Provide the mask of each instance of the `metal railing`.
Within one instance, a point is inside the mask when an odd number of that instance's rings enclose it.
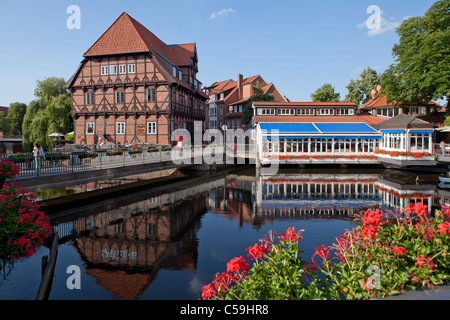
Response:
[[[31,153],[9,154],[1,154],[0,159],[6,159],[16,164],[21,172],[14,178],[27,178],[84,171],[91,170],[141,164],[162,162],[171,160],[171,151],[162,149],[144,149],[130,148],[126,150],[118,149],[90,151],[54,152],[45,153],[45,157],[36,157]]]
[[[450,144],[442,144],[434,143],[433,146],[433,153],[435,153],[437,155],[445,156],[449,156],[450,158]]]
[[[102,148],[92,150],[75,148],[71,151],[57,151],[61,149],[55,149],[51,152],[45,154],[45,157],[36,157],[31,153],[5,154],[0,154],[0,160],[5,159],[15,163],[19,169],[19,174],[14,178],[32,178],[42,176],[70,173],[92,170],[96,170],[134,165],[166,162],[176,160],[176,163],[190,163],[186,159],[192,159],[200,157],[200,160],[210,157],[216,160],[217,154],[226,154],[230,157],[255,156],[254,148],[243,147],[235,144],[228,143],[225,149],[223,145],[214,145],[190,146],[187,153],[180,152],[178,147],[169,148],[166,146],[161,147],[155,146],[135,146],[127,148]],[[206,150],[206,147],[213,147],[215,151]],[[194,164],[198,163],[194,161],[190,162]]]

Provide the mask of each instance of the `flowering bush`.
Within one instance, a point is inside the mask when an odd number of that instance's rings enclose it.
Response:
[[[139,146],[132,146],[129,151],[129,155],[138,154],[139,154],[143,152],[143,148]]]
[[[84,152],[80,154],[79,155],[79,159],[95,158],[99,156],[98,155],[96,152]]]
[[[28,257],[35,253],[37,247],[43,244],[43,242],[51,233],[48,217],[44,215],[36,201],[36,196],[29,193],[20,186],[15,181],[3,183],[0,192],[0,260],[5,261],[12,259],[18,259],[22,256]],[[19,169],[13,164],[7,179],[14,178],[14,175],[19,173]],[[10,167],[11,165],[8,161],[2,160],[0,163],[0,168]]]
[[[18,174],[19,174],[19,168],[12,161],[6,160],[1,160],[0,163],[0,185],[4,185],[2,184],[8,179],[13,177]]]
[[[284,160],[287,159],[377,159],[377,156],[373,155],[365,155],[359,154],[361,155],[343,154],[325,154],[321,155],[271,155],[265,156],[265,158],[274,159]]]
[[[373,152],[376,154],[380,154],[387,155],[393,157],[405,156],[407,157],[420,158],[436,156],[436,154],[435,153],[423,152],[416,152],[404,151],[406,152],[398,151],[388,151],[380,149],[378,149]]]
[[[374,297],[384,297],[423,287],[441,284],[450,278],[450,263],[448,259],[450,228],[450,209],[445,206],[432,217],[422,203],[411,204],[399,213],[384,212],[380,210],[369,210],[359,216],[361,225],[341,235],[332,246],[316,248],[314,254],[309,261],[304,261],[299,255],[302,251],[297,248],[303,230],[296,232],[292,226],[279,236],[280,244],[274,244],[274,233],[269,231],[269,238],[261,239],[259,244],[247,248],[248,256],[254,262],[252,267],[241,257],[232,259],[228,264],[226,273],[218,274],[212,283],[204,286],[202,295],[203,299],[366,299]]]
[[[123,153],[122,149],[118,148],[114,150],[107,151],[106,155],[111,156],[119,155],[123,155]]]

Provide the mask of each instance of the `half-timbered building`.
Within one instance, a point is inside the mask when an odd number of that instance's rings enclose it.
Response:
[[[72,94],[72,115],[74,119],[74,129],[75,143],[98,144],[104,141],[110,144],[130,144],[151,143],[159,145],[171,144],[177,139],[170,134],[176,129],[185,128],[193,134],[194,130],[204,130],[203,126],[198,124],[205,122],[205,105],[208,97],[201,90],[201,83],[196,76],[198,72],[198,57],[195,43],[167,45],[145,27],[125,12],[124,12],[83,55],[83,59],[75,73],[67,82],[66,87]]]

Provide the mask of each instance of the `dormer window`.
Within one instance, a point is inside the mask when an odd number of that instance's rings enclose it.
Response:
[[[182,73],[183,72],[179,71],[179,80],[183,80],[182,77]]]

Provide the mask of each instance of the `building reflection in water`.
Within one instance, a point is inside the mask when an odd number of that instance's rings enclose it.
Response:
[[[436,196],[436,186],[429,184],[405,184],[395,178],[391,179],[375,174],[316,174],[280,174],[273,176],[259,176],[239,173],[226,175],[212,181],[171,193],[156,195],[122,206],[118,198],[116,208],[90,214],[60,223],[55,226],[63,241],[69,241],[77,250],[86,266],[86,273],[95,278],[100,285],[120,299],[135,299],[150,286],[160,269],[195,271],[197,267],[198,249],[197,233],[201,226],[201,217],[205,214],[218,214],[228,219],[236,219],[238,227],[244,224],[258,225],[274,219],[299,219],[318,218],[351,219],[356,213],[369,208],[385,208],[397,210],[412,202],[424,202],[431,212]]]

